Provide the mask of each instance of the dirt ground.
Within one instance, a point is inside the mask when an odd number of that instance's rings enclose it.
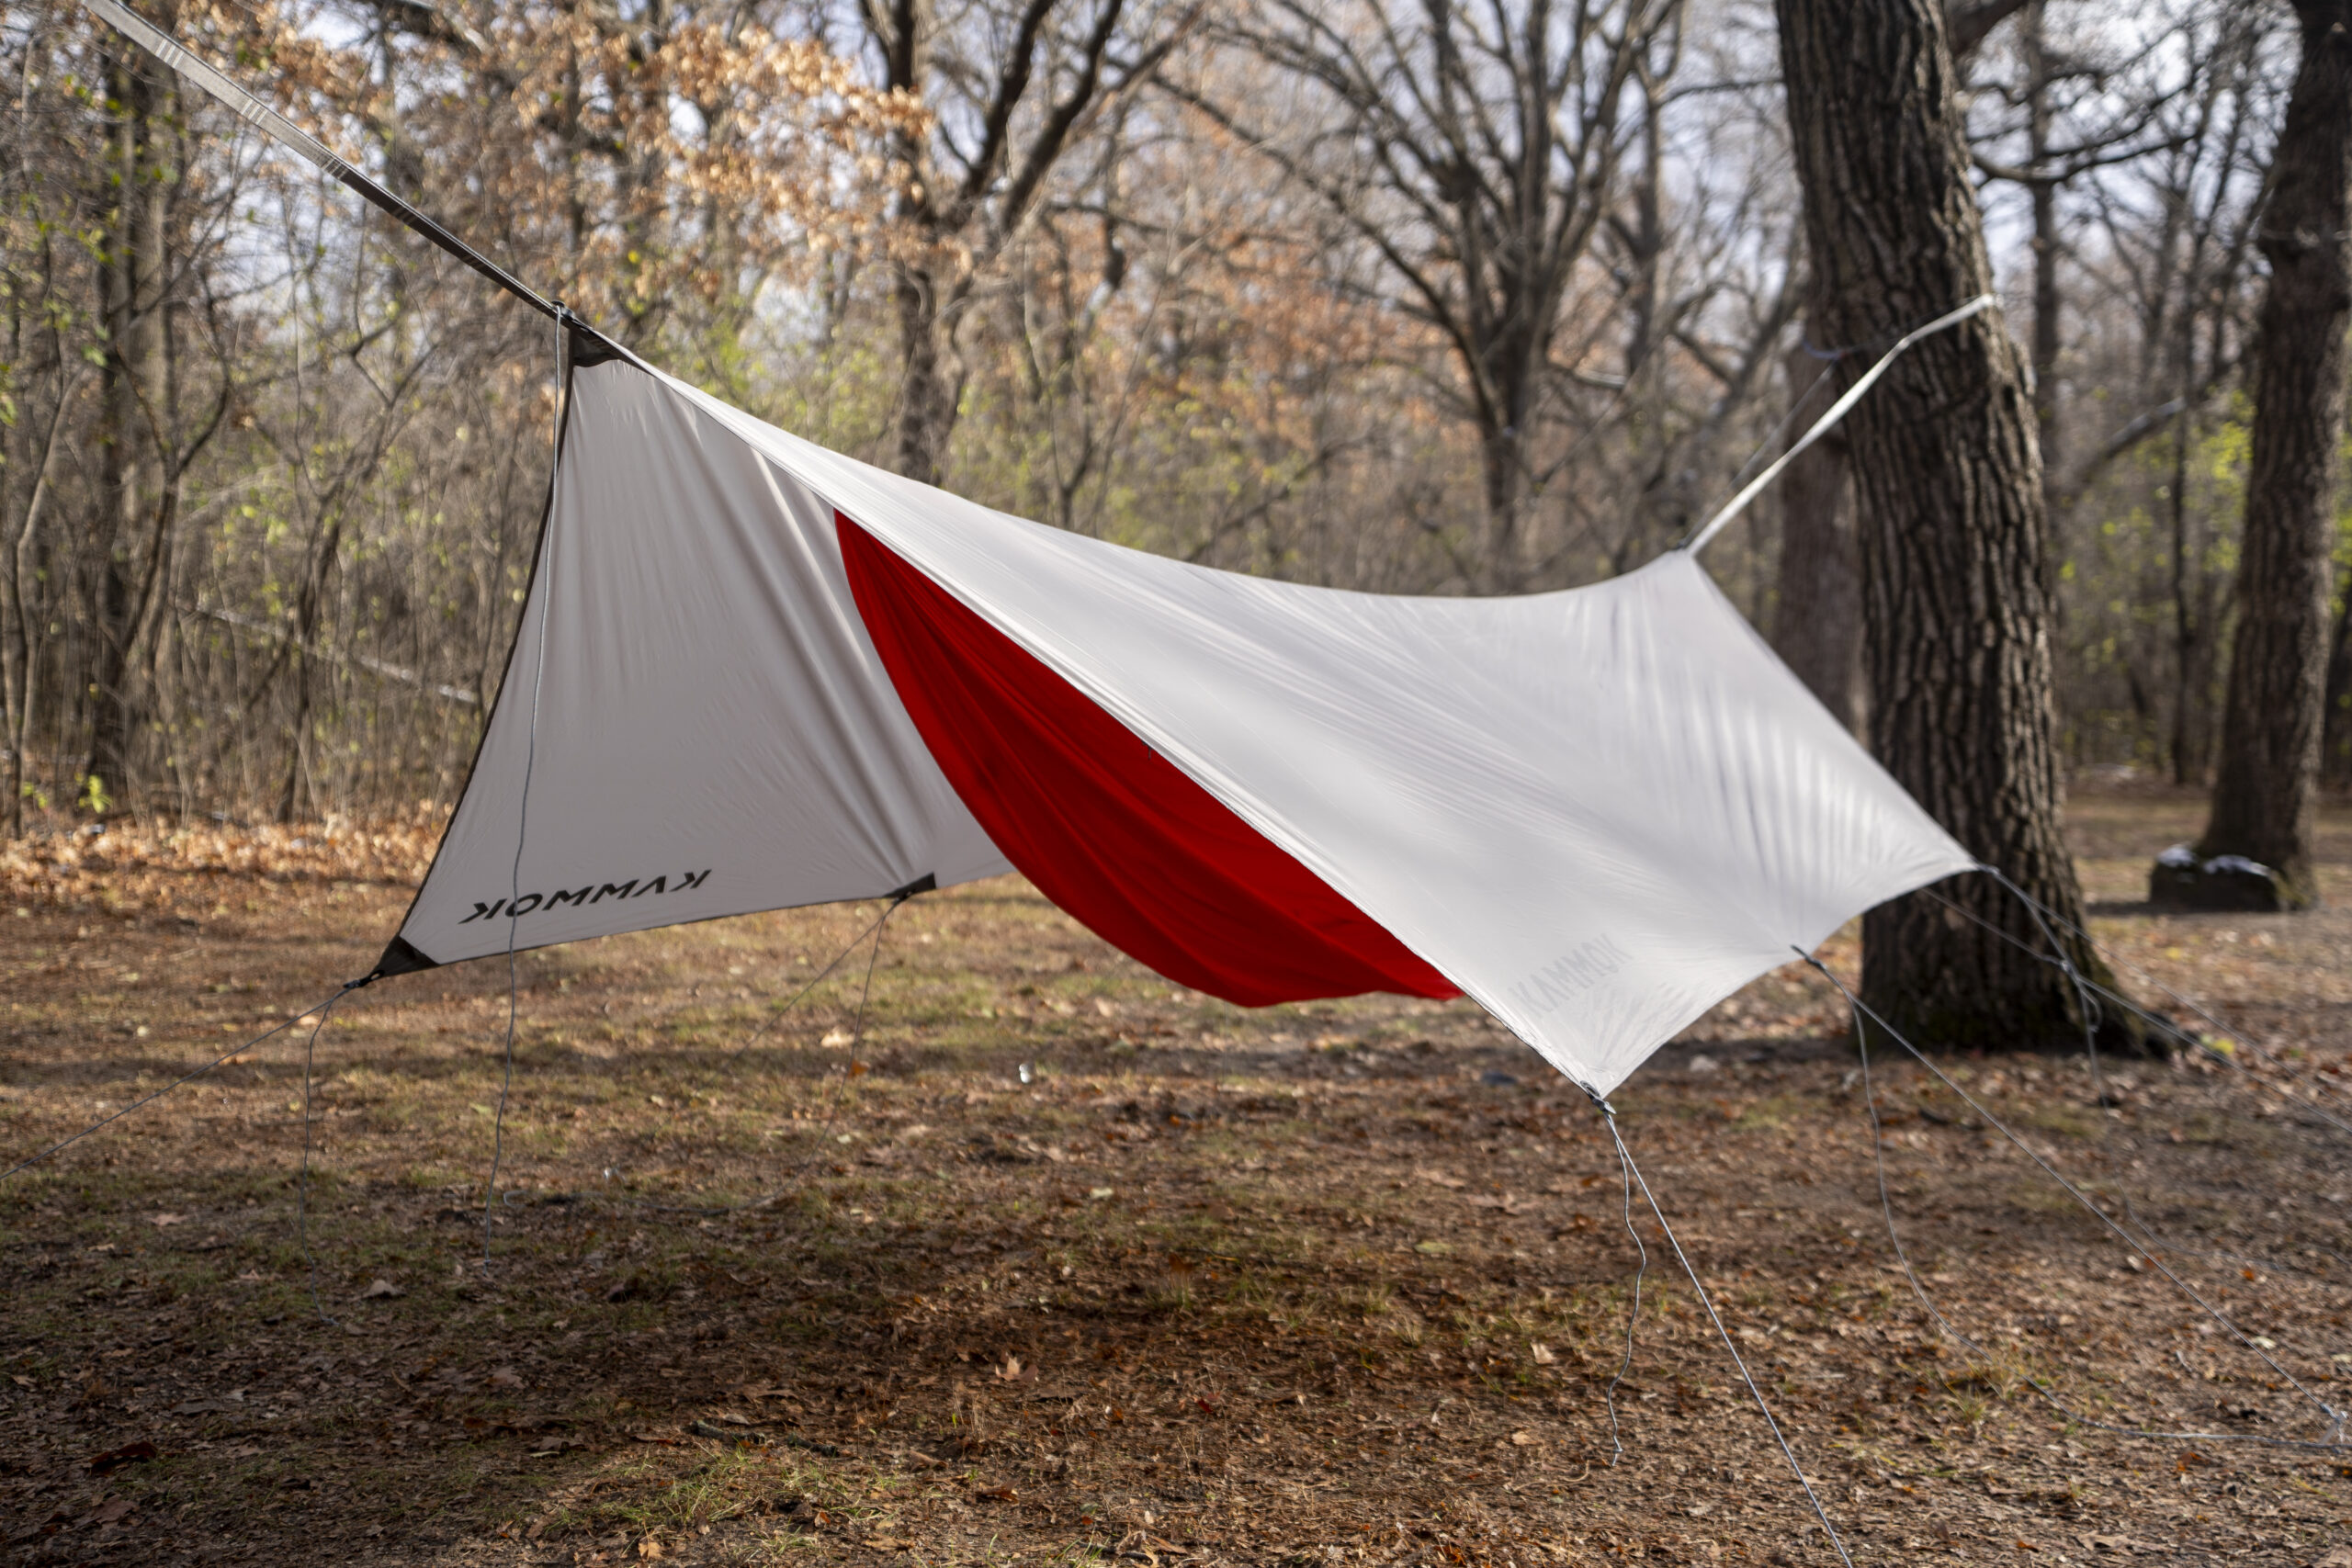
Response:
[[[507,1006],[503,962],[406,976],[351,996],[317,1038],[302,1197],[304,1031],[289,1029],[0,1187],[0,1546],[16,1562],[1142,1564],[1832,1562],[1836,1560],[1655,1222],[1611,1442],[1636,1264],[1614,1154],[1586,1101],[1467,1005],[1374,998],[1248,1011],[1170,988],[1009,879],[917,898],[888,923],[860,1034],[861,951],[790,1013],[773,1012],[874,918],[877,905],[775,914],[527,953],[487,1264],[483,1220]],[[2138,903],[2153,854],[2196,829],[2197,802],[2149,794],[2082,795],[2073,825],[2100,934],[2128,964],[2211,1007],[2226,1055],[2109,1067],[2102,1109],[2077,1058],[1954,1058],[1940,1066],[2052,1166],[2159,1238],[2155,1269],[1916,1064],[1873,1062],[1888,1204],[1922,1285],[1965,1345],[1929,1318],[1890,1245],[1866,1099],[1836,996],[1802,968],[1766,976],[1660,1054],[1619,1096],[1623,1134],[1856,1562],[2352,1563],[2352,1452],[2234,1440],[2329,1438],[2325,1404],[2350,1403],[2352,813],[2329,816],[2325,913],[2156,919]],[[118,829],[0,852],[0,1152],[10,1164],[318,1002],[375,961],[435,836],[426,823],[285,832]],[[1850,935],[1823,955],[1850,976]]]

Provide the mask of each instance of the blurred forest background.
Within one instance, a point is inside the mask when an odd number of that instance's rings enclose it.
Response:
[[[1687,533],[1883,344],[1815,342],[1770,6],[1744,0],[151,0],[141,10],[506,265],[654,361],[784,427],[1012,512],[1186,560],[1395,593],[1522,592],[1577,585],[1636,567]],[[0,17],[0,680],[6,832],[94,811],[281,818],[438,812],[456,794],[518,614],[549,462],[556,349],[551,327],[149,62],[67,0],[14,0]],[[2062,727],[2067,761],[2201,785],[2214,761],[2249,416],[2242,372],[2263,263],[2252,241],[2296,51],[2292,15],[2262,0],[1953,0],[1982,195],[2010,324],[2032,363],[2058,573]],[[1724,589],[1827,699],[1854,716],[1859,607],[1849,483],[1827,442],[1709,553]],[[2352,658],[2339,582],[2329,687],[2327,780],[2352,786]]]

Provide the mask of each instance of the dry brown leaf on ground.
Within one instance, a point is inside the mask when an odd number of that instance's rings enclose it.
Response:
[[[698,1568],[788,1554],[813,1568],[855,1568],[890,1541],[939,1563],[1077,1562],[1143,1529],[1133,1561],[1295,1562],[1341,1542],[1362,1568],[1436,1568],[1827,1555],[1655,1224],[1615,1451],[1602,1392],[1623,1360],[1634,1269],[1613,1152],[1582,1099],[1464,1004],[1373,997],[1250,1012],[1171,991],[1007,879],[924,896],[896,914],[865,1012],[860,1074],[816,1041],[855,1032],[861,974],[817,991],[756,1051],[735,1051],[782,998],[714,976],[810,974],[874,918],[873,907],[788,911],[522,954],[519,1039],[490,1268],[481,1268],[483,1197],[506,997],[503,964],[401,976],[339,1008],[317,1043],[306,1237],[322,1280],[400,1283],[335,1327],[316,1321],[297,1225],[301,1038],[278,1037],[0,1190],[10,1422],[0,1424],[0,1517],[54,1523],[51,1559],[105,1561],[86,1457],[147,1438],[163,1457],[108,1477],[155,1562],[203,1550],[258,1564],[607,1562],[648,1540]],[[2312,1455],[2200,1443],[2199,1461],[2058,1424],[2026,1377],[2102,1415],[2183,1428],[2308,1437],[2307,1409],[2147,1270],[1921,1071],[1879,1062],[1888,1202],[1924,1286],[1991,1359],[1940,1347],[1892,1252],[1850,1047],[1786,973],[1759,980],[1702,1078],[1682,1070],[1704,1023],[1614,1096],[1624,1130],[1731,1326],[1758,1335],[1757,1378],[1810,1474],[1852,1473],[1829,1506],[1873,1559],[2236,1561],[2306,1568],[2343,1545],[2346,1477]],[[365,966],[401,918],[405,888],[268,871],[98,865],[96,852],[65,868],[84,911],[36,897],[1,925],[0,1143],[62,1137],[220,1048],[221,1025],[259,1028]],[[2068,1170],[2162,1218],[2167,1259],[2301,1371],[2339,1339],[2341,1151],[2237,1070],[2249,1045],[2202,1065],[2113,1064],[2102,1112],[2076,1060],[1956,1057],[1943,1065]],[[2196,804],[2155,804],[2131,854],[2083,863],[2101,935],[2193,987],[2264,955],[2231,1038],[2300,1049],[2302,1077],[2344,1066],[2352,1042],[2352,837],[2335,826],[2325,911],[2206,925],[2132,912],[2152,849],[2195,831]],[[852,1150],[914,1145],[922,1157],[867,1165]],[[150,1039],[111,1027],[136,993]],[[1858,952],[1841,934],[1825,960],[1850,975]],[[1115,1002],[1122,1039],[1102,1033],[1094,997]],[[1584,1214],[1501,1193],[1574,1195]],[[718,1402],[758,1410],[764,1446]]]

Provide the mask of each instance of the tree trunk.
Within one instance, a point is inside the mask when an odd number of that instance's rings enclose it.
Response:
[[[172,169],[160,141],[172,107],[168,73],[136,51],[124,50],[108,77],[118,113],[111,150],[118,196],[101,271],[109,347],[104,372],[101,477],[95,543],[101,552],[93,590],[93,726],[87,773],[97,782],[90,798],[125,797],[133,784],[136,745],[143,714],[136,646],[144,618],[152,523],[162,514],[164,479],[153,421],[164,416],[169,399],[161,316]]]
[[[308,773],[308,750],[311,719],[311,669],[307,654],[298,650],[291,655],[294,665],[297,694],[296,710],[291,732],[292,743],[287,772],[275,811],[275,819],[283,826],[296,822]]]
[[[1988,313],[1918,344],[1857,409],[1849,425],[1860,502],[1865,648],[1873,749],[1896,779],[1969,849],[2073,925],[2080,925],[2080,890],[2062,838],[2055,746],[2046,502],[2023,364],[1997,318]],[[1777,0],[1783,77],[1824,330],[1842,343],[1872,344],[1990,290],[1992,280],[1955,92],[1958,83],[1941,6],[1933,0]],[[2081,1038],[2081,1003],[2062,971],[2035,953],[2042,945],[2032,913],[1987,877],[1959,879],[1944,891],[1989,931],[1915,895],[1865,916],[1863,997],[1920,1044],[2007,1048],[2057,1046]],[[2077,968],[2106,981],[2086,942],[2060,928]]]
[[[2298,0],[2302,54],[2272,169],[2273,188],[2257,242],[2272,270],[2258,319],[2253,423],[2233,646],[2211,814],[2196,858],[2239,856],[2270,868],[2278,908],[2303,908],[2318,903],[2313,852],[2327,662],[2339,431],[2344,415],[2347,318],[2352,318],[2352,243],[2346,243],[2347,192],[2352,190],[2352,0]]]
[[[2175,423],[2168,502],[2170,526],[2170,580],[2174,654],[2174,690],[2170,750],[2174,783],[2184,786],[2202,784],[2206,780],[2211,675],[2204,595],[2196,592],[2208,580],[2204,571],[2192,570],[2192,561],[2203,554],[2202,527],[2193,535],[2188,502],[2190,480],[2190,454],[2197,438],[2195,411],[2185,403]]]
[[[1863,734],[1867,706],[1861,693],[1861,582],[1847,436],[1839,426],[1797,457],[1780,479],[1782,525],[1773,646],[1784,661],[1849,730]],[[1792,429],[1800,431],[1825,411],[1835,396],[1834,381],[1822,376],[1826,362],[1800,347],[1790,352],[1784,366],[1794,402]]]
[[[2058,421],[2057,367],[2061,344],[2061,295],[2057,270],[2063,244],[2056,207],[2057,180],[2047,173],[2052,154],[2052,68],[2047,43],[2045,0],[2033,0],[2024,7],[2022,47],[2028,72],[2028,169],[2040,176],[2028,184],[2032,229],[2032,312],[2030,362],[2031,370],[2037,436],[2047,488],[2064,463]]]
[[[947,448],[958,411],[960,389],[942,351],[943,329],[936,269],[909,262],[899,264],[893,291],[900,335],[901,379],[898,396],[895,466],[897,472],[925,484],[941,485],[945,472]]]
[[[2347,594],[2345,606],[2336,618],[2327,671],[2321,779],[2324,786],[2352,791],[2352,594]]]
[[[1487,592],[1498,594],[1515,592],[1522,583],[1524,546],[1521,535],[1524,464],[1516,424],[1481,432],[1482,477],[1487,536],[1485,555],[1483,585]]]
[[[908,173],[910,184],[899,197],[898,217],[914,232],[915,246],[893,265],[892,301],[899,335],[900,378],[893,412],[893,468],[906,477],[934,486],[944,481],[947,448],[961,398],[941,351],[946,314],[942,265],[953,265],[955,228],[943,171],[933,166],[923,132],[900,128],[890,138],[891,157]],[[929,90],[936,17],[933,0],[870,0],[862,9],[867,33],[882,55],[887,87],[920,98]]]

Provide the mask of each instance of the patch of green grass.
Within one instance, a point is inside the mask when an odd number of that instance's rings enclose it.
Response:
[[[2094,1112],[2083,1108],[2053,1102],[2042,1102],[2028,1107],[2017,1118],[2030,1127],[2075,1139],[2089,1139],[2098,1136],[2100,1127]]]
[[[1748,1133],[1780,1130],[1816,1109],[1812,1102],[1794,1095],[1776,1094],[1763,1097],[1743,1107],[1730,1123],[1730,1131]]]
[[[1945,1387],[1956,1399],[1970,1393],[1980,1394],[1995,1401],[2007,1401],[2042,1376],[2039,1358],[2024,1346],[1994,1339],[1983,1343],[1983,1354],[1973,1356],[1960,1371],[1945,1376]]]

